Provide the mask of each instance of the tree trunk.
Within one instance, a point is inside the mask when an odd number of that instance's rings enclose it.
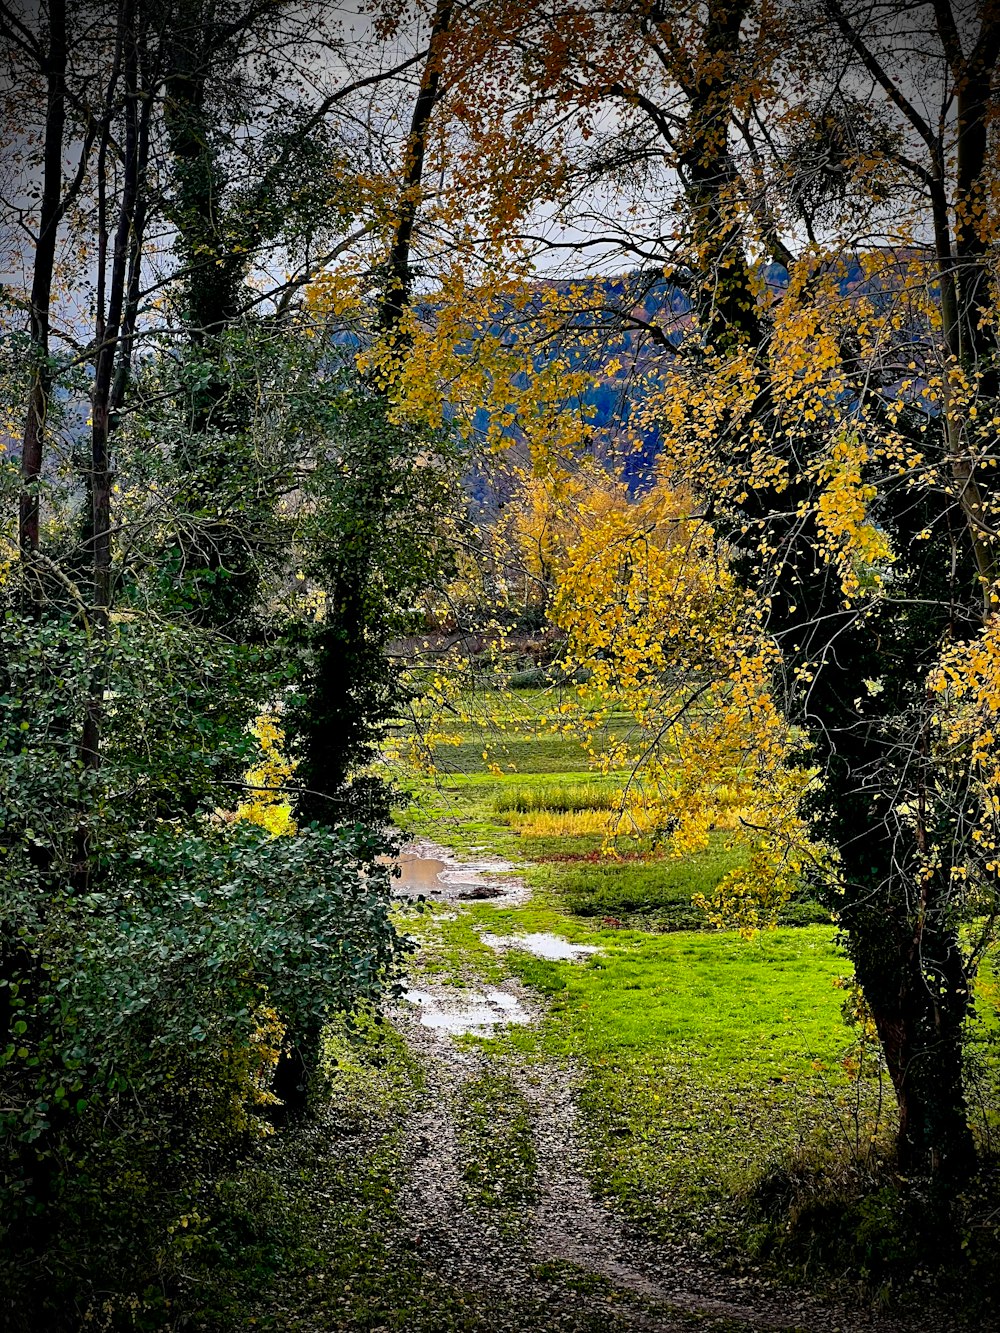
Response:
[[[286,1036],[272,1079],[272,1091],[281,1103],[272,1110],[271,1119],[277,1126],[299,1119],[307,1114],[321,1054],[322,1026],[312,1021],[295,1034]]]
[[[902,979],[900,992],[894,1005],[869,1002],[898,1106],[897,1161],[902,1173],[929,1174],[944,1183],[964,1179],[975,1165],[975,1151],[968,1120],[968,1107],[964,1084],[963,1023],[968,1007],[961,983],[948,987],[947,1021],[941,1021],[941,999],[933,995],[929,983],[919,967],[914,965]],[[876,984],[870,988],[877,997],[883,988]]]
[[[378,326],[382,332],[391,334],[399,323],[410,301],[413,277],[410,261],[413,232],[419,209],[420,195],[429,131],[433,114],[442,93],[440,77],[441,46],[450,26],[453,7],[452,0],[438,0],[433,19],[426,60],[405,146],[401,188],[401,201],[388,262],[388,280],[378,315]]]
[[[239,315],[240,295],[255,240],[254,219],[245,219],[237,229],[226,210],[226,179],[209,102],[215,33],[212,5],[192,0],[183,7],[184,17],[171,34],[165,81],[164,123],[171,162],[173,197],[168,215],[176,230],[175,249],[183,271],[184,308],[182,318],[191,360],[199,364],[198,386],[189,391],[187,436],[178,447],[178,461],[188,480],[180,503],[188,505],[193,521],[171,540],[178,566],[186,570],[185,591],[193,623],[227,630],[246,615],[256,593],[260,577],[253,557],[258,541],[254,526],[267,520],[269,504],[257,496],[259,473],[245,439],[249,407],[226,363],[223,339]]]
[[[49,0],[49,43],[44,68],[47,90],[41,206],[30,297],[30,334],[35,356],[23,437],[21,464],[21,492],[19,504],[19,543],[22,554],[38,551],[40,511],[39,488],[43,462],[45,432],[52,382],[49,354],[50,306],[58,226],[62,214],[63,146],[65,123],[65,85],[67,44],[65,0]]]
[[[111,259],[110,282],[105,281],[108,258],[105,231],[101,227],[96,328],[96,363],[91,399],[91,458],[89,478],[91,505],[90,537],[93,605],[92,622],[98,637],[106,633],[112,593],[111,501],[112,491],[111,445],[113,392],[120,375],[115,371],[129,351],[121,335],[134,323],[134,311],[127,310],[129,290],[135,287],[143,237],[137,231],[145,165],[147,109],[139,110],[139,43],[134,0],[122,0],[119,16],[125,98],[125,126],[122,189]],[[96,768],[99,763],[104,674],[98,664],[86,708],[81,740],[81,755],[85,765]],[[105,142],[100,156],[98,188],[102,222],[105,208]],[[108,89],[106,133],[109,137],[117,77],[114,73]]]
[[[718,352],[761,343],[763,333],[753,292],[754,283],[744,248],[743,226],[737,206],[736,187],[740,178],[729,147],[729,131],[733,108],[734,85],[732,74],[739,54],[742,25],[749,9],[748,0],[710,0],[702,39],[708,54],[685,87],[689,108],[678,157],[699,251],[700,291],[697,303],[706,342]]]

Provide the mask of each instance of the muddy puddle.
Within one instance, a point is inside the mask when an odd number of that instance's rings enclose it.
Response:
[[[593,946],[575,944],[554,934],[542,932],[511,936],[499,936],[486,932],[481,937],[484,943],[497,950],[508,949],[522,950],[540,958],[552,961],[578,961],[587,956],[599,953],[599,949]]]
[[[403,847],[396,859],[401,874],[393,881],[394,896],[412,898],[423,896],[432,901],[451,902],[496,900],[497,905],[512,905],[527,897],[524,888],[510,873],[512,868],[505,863],[487,859],[469,863],[460,862],[450,856],[447,850],[429,842],[420,842]]]
[[[434,894],[442,892],[444,886],[439,876],[446,868],[446,862],[434,858],[422,856],[414,852],[400,852],[396,861],[400,868],[400,876],[395,881],[394,887],[396,891],[408,894]]]
[[[417,1008],[421,1025],[439,1033],[457,1035],[467,1034],[487,1035],[500,1025],[529,1023],[533,1017],[514,995],[497,988],[488,988],[482,991],[460,989],[447,993],[416,989],[407,990],[403,997]]]

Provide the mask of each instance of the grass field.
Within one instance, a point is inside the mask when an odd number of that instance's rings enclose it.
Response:
[[[533,887],[550,891],[550,898],[573,915],[614,918],[650,930],[705,929],[705,917],[691,902],[695,895],[709,893],[725,874],[740,864],[741,854],[726,831],[715,832],[706,851],[679,859],[654,846],[633,794],[621,795],[628,773],[600,773],[587,766],[587,754],[578,740],[564,735],[522,733],[532,715],[552,706],[540,692],[521,691],[517,701],[519,734],[509,735],[468,725],[455,731],[461,742],[440,747],[435,756],[440,771],[434,779],[402,775],[411,799],[399,816],[401,826],[412,834],[425,835],[465,853],[487,852],[517,860]],[[828,924],[828,913],[805,892],[788,906],[782,924]],[[619,814],[618,860],[602,854],[606,830]],[[604,728],[607,735],[620,737],[632,727],[627,718],[611,717]],[[494,771],[488,769],[483,752],[487,751]]]
[[[456,770],[411,782],[412,800],[400,817],[404,827],[466,853],[489,852],[514,861],[535,892],[529,904],[514,910],[476,904],[457,916],[432,910],[415,928],[424,940],[423,966],[442,981],[501,980],[507,968],[546,997],[548,1017],[541,1029],[514,1029],[492,1044],[499,1053],[570,1061],[578,1072],[593,1185],[663,1235],[680,1239],[693,1229],[727,1249],[755,1244],[745,1203],[763,1183],[789,1168],[863,1158],[872,1144],[888,1143],[893,1126],[873,1058],[843,1020],[844,979],[850,968],[838,950],[829,914],[806,894],[789,906],[784,927],[749,940],[710,928],[691,898],[710,891],[741,857],[725,831],[714,833],[706,851],[678,860],[641,837],[619,846],[620,860],[601,855],[602,835],[581,823],[585,813],[598,820],[614,807],[622,776],[596,774],[585,766],[579,744],[564,737],[518,738],[504,776],[484,771],[481,742],[471,736],[440,754],[442,768],[458,756]],[[513,949],[499,958],[479,938],[483,929],[511,935],[545,930],[601,949],[588,963],[552,963]],[[554,816],[549,831],[537,821],[544,813]]]
[[[995,1280],[1000,1239],[995,1162],[1000,1140],[1000,995],[995,964],[988,960],[980,976],[978,1018],[969,1036],[970,1102],[985,1156],[983,1172],[959,1200],[949,1200],[946,1223],[920,1184],[897,1177],[890,1162],[896,1122],[895,1100],[871,1037],[844,1019],[851,1009],[850,964],[839,950],[830,914],[805,888],[786,906],[777,930],[748,939],[711,928],[693,898],[710,892],[741,857],[727,829],[713,831],[706,850],[677,860],[645,833],[619,842],[617,859],[602,854],[604,822],[617,809],[625,773],[595,773],[579,743],[563,735],[517,735],[506,748],[468,727],[459,745],[442,749],[435,780],[410,774],[402,826],[467,854],[492,853],[510,860],[533,890],[531,901],[515,910],[474,903],[456,914],[433,909],[411,924],[423,941],[419,964],[442,982],[460,985],[515,975],[545,998],[546,1020],[483,1043],[503,1070],[513,1062],[562,1062],[576,1086],[592,1189],[665,1241],[683,1243],[696,1236],[731,1264],[851,1289],[894,1306],[946,1299],[989,1326],[1000,1300]],[[486,929],[505,936],[545,930],[601,950],[586,963],[548,962],[513,948],[498,956],[480,938]],[[510,1190],[523,1189],[524,1147],[517,1137],[497,1151],[510,1163]],[[609,731],[622,735],[629,721],[612,717]],[[540,703],[522,692],[518,705],[526,712]]]

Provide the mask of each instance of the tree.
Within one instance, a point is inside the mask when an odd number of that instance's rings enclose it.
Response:
[[[45,73],[46,99],[41,197],[30,294],[30,334],[33,356],[32,377],[23,437],[21,473],[23,491],[19,503],[19,541],[22,550],[32,551],[38,547],[38,486],[42,469],[45,425],[51,389],[51,368],[49,364],[50,312],[58,226],[70,201],[63,191],[63,154],[66,108],[65,88],[67,48],[65,3],[55,0],[49,11],[47,50],[5,5],[4,13],[11,25],[14,43]],[[80,162],[86,161],[87,151],[83,151]]]
[[[331,808],[384,823],[389,820],[390,791],[370,773],[354,783],[350,778],[371,766],[390,720],[404,709],[405,696],[401,667],[387,656],[388,644],[414,627],[412,609],[418,592],[444,569],[433,515],[448,512],[443,432],[420,430],[392,415],[390,398],[411,344],[406,320],[414,284],[411,252],[422,199],[424,169],[434,113],[440,97],[441,43],[448,31],[453,6],[443,0],[434,11],[390,206],[386,257],[378,281],[374,319],[363,329],[365,374],[345,399],[339,446],[331,450],[308,484],[315,511],[311,519],[313,560],[308,571],[323,592],[323,618],[298,636],[305,662],[304,696],[290,718],[303,788],[296,806],[303,819],[324,818]],[[339,320],[320,281],[313,290],[313,308],[333,333]]]
[[[38,138],[6,125],[14,198],[5,202],[5,225],[34,225],[38,244],[30,289],[6,288],[4,415],[25,421],[20,478],[11,486],[3,461],[3,505],[21,510],[21,558],[0,563],[0,988],[2,1137],[9,1168],[4,1214],[14,1258],[3,1278],[24,1287],[16,1256],[49,1244],[38,1218],[64,1207],[67,1246],[50,1254],[51,1289],[23,1298],[24,1322],[66,1315],[66,1291],[122,1282],[115,1229],[128,1216],[138,1236],[133,1281],[148,1281],[177,1197],[195,1198],[220,1162],[264,1126],[280,1056],[332,1015],[375,1003],[395,979],[405,946],[389,917],[388,838],[376,810],[322,803],[313,827],[254,828],[241,803],[269,761],[265,741],[293,683],[311,721],[312,660],[302,647],[324,606],[317,582],[362,536],[372,549],[362,577],[363,623],[345,658],[352,710],[333,789],[345,788],[374,748],[398,688],[385,641],[409,618],[411,589],[439,564],[443,468],[426,465],[431,438],[398,432],[373,547],[365,488],[385,455],[385,401],[358,377],[333,328],[300,299],[324,263],[364,242],[366,268],[382,271],[375,193],[397,184],[364,179],[333,126],[352,100],[397,87],[425,53],[394,60],[376,47],[365,70],[343,73],[350,54],[325,6],[122,2],[116,7],[54,1],[49,7],[6,5],[5,50],[23,87],[47,78],[49,108]],[[121,1182],[122,1213],[98,1217],[102,1162]],[[33,350],[27,378],[15,369],[24,325]],[[286,763],[279,791],[289,804],[302,788]],[[285,53],[299,42],[291,76]]]
[[[963,1035],[983,936],[966,949],[959,931],[971,912],[992,918],[995,877],[991,747],[989,690],[995,530],[990,472],[995,430],[995,323],[990,286],[995,242],[986,201],[996,189],[988,128],[995,108],[996,22],[989,7],[967,14],[938,4],[891,16],[877,7],[818,7],[811,28],[783,9],[720,0],[704,9],[655,4],[610,14],[601,5],[569,4],[548,12],[489,5],[494,46],[508,50],[519,75],[488,96],[537,127],[562,126],[559,170],[520,199],[523,218],[539,202],[558,200],[558,217],[582,233],[564,243],[576,258],[591,244],[642,264],[622,296],[592,300],[625,333],[637,407],[632,427],[657,427],[662,444],[656,485],[695,495],[692,519],[712,546],[718,567],[755,595],[735,679],[720,657],[701,666],[717,673],[720,704],[749,672],[748,727],[762,736],[777,727],[769,762],[788,773],[793,741],[781,714],[807,737],[799,795],[813,766],[822,780],[809,797],[819,838],[834,851],[831,899],[878,1031],[900,1110],[899,1156],[903,1169],[960,1177],[974,1157],[963,1080]],[[662,737],[704,689],[682,654],[663,697]],[[773,854],[806,855],[806,828],[783,800],[774,802]],[[916,69],[944,109],[932,123],[910,95]],[[576,584],[575,635],[586,658],[585,586]],[[641,636],[654,678],[660,658],[647,623]]]

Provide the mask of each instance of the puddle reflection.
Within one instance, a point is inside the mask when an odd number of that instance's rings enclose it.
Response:
[[[419,1008],[421,1025],[430,1029],[455,1034],[486,1034],[499,1024],[526,1023],[532,1018],[515,996],[496,988],[490,988],[484,992],[460,991],[445,996],[415,989],[405,991],[405,998]]]

